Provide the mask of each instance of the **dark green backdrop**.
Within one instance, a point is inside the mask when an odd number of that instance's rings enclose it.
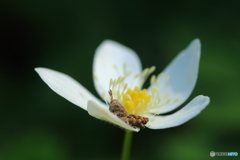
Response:
[[[95,119],[89,116],[87,112],[63,99],[48,88],[35,72],[33,67],[46,67],[63,72],[75,78],[95,95],[97,96],[92,80],[92,61],[96,47],[105,39],[115,40],[133,49],[139,54],[144,68],[156,65],[158,73],[183,49],[195,38],[201,38],[202,52],[198,82],[190,99],[200,94],[208,95],[211,99],[211,103],[199,116],[179,127],[161,130],[152,130],[146,129],[134,134],[132,150],[132,159],[147,159],[151,160],[166,159],[210,159],[210,151],[221,152],[240,152],[240,104],[240,62],[240,5],[239,1],[216,0],[188,1],[147,1],[135,0],[131,1],[83,0],[61,0],[57,1],[49,0],[35,1],[25,0],[19,1],[10,0],[6,2],[0,2],[0,58],[0,82],[1,86],[0,93],[0,160],[117,160],[120,156],[124,131],[110,124]]]

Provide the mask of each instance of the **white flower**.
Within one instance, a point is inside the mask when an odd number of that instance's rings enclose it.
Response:
[[[97,49],[94,57],[93,66],[93,79],[96,90],[106,103],[104,103],[98,99],[80,84],[72,78],[65,74],[46,68],[35,68],[36,71],[47,85],[54,91],[69,101],[87,111],[92,116],[115,124],[126,129],[138,132],[140,128],[131,126],[111,112],[110,113],[109,109],[110,96],[107,91],[112,90],[113,98],[118,100],[125,108],[126,111],[130,114],[146,117],[150,120],[146,124],[146,128],[155,129],[161,129],[173,127],[183,124],[197,115],[210,103],[210,98],[202,95],[196,97],[180,110],[170,115],[162,116],[158,114],[166,113],[175,109],[185,102],[190,95],[196,83],[200,57],[200,43],[199,39],[194,39],[187,48],[178,54],[177,56],[160,74],[151,76],[150,81],[150,87],[143,89],[142,86],[149,75],[155,70],[155,66],[142,70],[141,63],[136,53],[132,50],[116,42],[109,40],[105,40]]]

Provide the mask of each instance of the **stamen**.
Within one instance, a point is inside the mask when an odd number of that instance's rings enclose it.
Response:
[[[180,101],[180,99],[175,99],[174,102],[176,102]]]
[[[127,71],[126,70],[126,63],[124,63],[123,66],[123,71],[125,73],[123,73],[125,77]]]
[[[113,81],[114,80],[110,79],[109,84],[109,89],[110,89],[113,83]]]
[[[147,68],[143,70],[142,75],[144,77],[148,74],[149,70],[149,68]]]
[[[120,99],[121,99],[119,89],[117,92],[117,98]]]
[[[103,91],[102,93],[102,98],[105,99],[106,99],[106,95]]]
[[[137,78],[141,75],[139,74],[137,74],[133,77],[136,78]]]
[[[135,109],[136,110],[140,107],[142,103],[140,101]]]
[[[154,94],[154,93],[156,89],[157,88],[151,88],[151,93]]]
[[[140,86],[144,86],[143,85],[148,77],[156,68],[155,66],[150,67],[152,68],[148,68],[144,69],[141,75],[140,80]]]
[[[112,81],[113,88],[112,86],[113,90],[114,89],[117,83],[117,80],[116,79]]]
[[[115,65],[113,65],[113,68],[116,70],[118,70],[118,67]]]
[[[129,94],[125,95],[128,97],[131,102],[132,100],[132,99],[130,95]]]
[[[168,98],[170,97],[170,94],[166,94],[165,97]]]
[[[156,76],[154,75],[153,75],[150,80],[150,83],[153,84],[156,80]]]
[[[166,81],[169,81],[170,80],[170,76],[167,76],[166,79]]]
[[[125,82],[123,89],[124,92],[125,90],[128,86],[127,82],[126,84]]]
[[[122,78],[121,75],[119,78],[118,76],[117,83],[120,83]]]
[[[95,80],[98,80],[98,78],[97,74],[93,73],[93,76]]]
[[[159,73],[157,77],[157,79],[161,78],[164,74],[163,72],[161,73]]]
[[[154,66],[152,66],[149,70],[150,74],[155,71],[156,67]]]

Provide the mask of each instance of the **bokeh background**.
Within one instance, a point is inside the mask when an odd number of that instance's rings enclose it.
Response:
[[[146,129],[134,134],[131,159],[147,159],[151,160],[166,159],[210,159],[210,151],[221,152],[240,152],[240,102],[240,62],[240,5],[239,1],[214,0],[190,1],[186,0],[180,1],[158,1],[136,0],[131,1],[89,0],[61,0],[57,1],[51,0],[34,1],[26,0],[19,1],[15,0],[0,1],[0,72],[1,76],[0,103],[0,160],[115,160],[120,159],[124,131],[108,123],[90,117],[87,112],[63,99],[51,90],[47,86],[34,71],[34,67],[46,67],[63,72],[75,78],[90,91],[97,96],[92,80],[92,63],[95,50],[104,39],[111,39],[119,42],[133,49],[138,53],[144,68],[154,65],[158,68],[155,73],[161,72],[168,63],[195,38],[200,38],[202,45],[202,51],[198,82],[189,100],[200,94],[208,95],[211,99],[210,105],[198,116],[182,126],[161,130],[152,130]]]

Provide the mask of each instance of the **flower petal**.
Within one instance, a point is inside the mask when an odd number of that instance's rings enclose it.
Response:
[[[94,57],[93,66],[94,85],[99,95],[102,96],[102,92],[107,93],[109,89],[109,82],[111,78],[114,79],[118,78],[120,76],[124,76],[124,72],[126,75],[126,71],[130,73],[131,73],[125,81],[127,82],[129,86],[133,85],[133,77],[137,74],[141,73],[142,68],[140,60],[136,53],[132,50],[118,43],[111,40],[106,40],[101,43],[101,44],[97,49]],[[126,66],[126,70],[124,69],[124,65]]]
[[[173,127],[178,126],[186,122],[191,119],[197,115],[208,105],[210,101],[209,97],[200,95],[196,97],[189,103],[184,107],[175,113],[171,115],[165,116],[156,116],[152,115],[147,117],[151,120],[147,123],[146,127],[150,128],[151,129],[161,129]]]
[[[155,87],[159,88],[163,96],[167,95],[171,95],[170,96],[173,101],[177,99],[178,99],[178,101],[152,110],[152,112],[156,112],[165,113],[173,110],[179,106],[186,101],[192,92],[196,83],[198,74],[199,63],[200,57],[200,48],[201,44],[199,39],[194,39],[187,48],[178,54],[173,60],[164,70],[162,76],[159,77],[159,84],[155,84],[151,86],[150,87],[150,88]]]
[[[127,124],[122,120],[115,115],[111,112],[110,112],[108,107],[104,104],[100,102],[93,101],[89,100],[91,101],[88,101],[88,105],[87,109],[89,114],[94,117],[105,121],[110,122],[121,127],[125,129],[130,130],[137,132],[139,131],[139,128],[134,129],[134,128]]]
[[[54,91],[61,96],[74,104],[86,110],[87,110],[87,101],[89,100],[100,101],[95,97],[91,94],[91,93],[75,80],[69,76],[65,74],[46,68],[42,68],[38,67],[40,68],[35,68],[35,70],[46,84]]]

